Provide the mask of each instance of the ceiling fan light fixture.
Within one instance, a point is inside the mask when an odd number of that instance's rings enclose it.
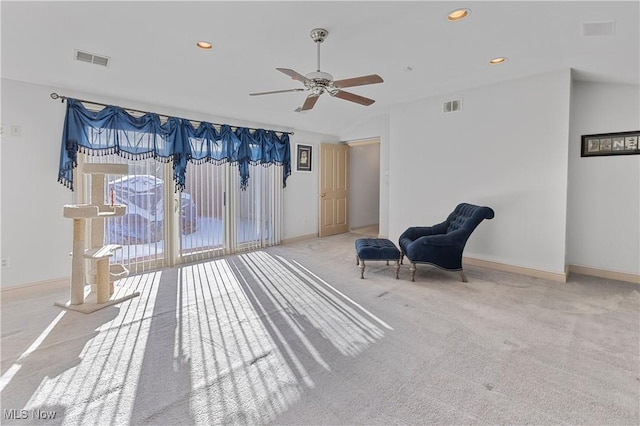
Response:
[[[197,47],[198,47],[205,50],[208,50],[212,48],[212,44],[210,42],[204,41],[199,41],[196,43]]]
[[[501,64],[507,61],[509,59],[505,57],[496,57],[492,59],[488,62],[492,65]]]
[[[462,9],[457,9],[453,11],[448,14],[447,19],[452,22],[454,22],[462,20],[466,18],[471,13],[470,9],[466,8],[460,8]]]

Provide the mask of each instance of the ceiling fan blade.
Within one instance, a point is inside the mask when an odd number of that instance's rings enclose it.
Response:
[[[303,105],[295,110],[297,112],[309,110],[313,108],[317,101],[319,97],[319,95],[315,94],[311,94],[309,95],[308,95]]]
[[[337,88],[341,88],[357,86],[381,83],[384,81],[380,76],[376,74],[352,78],[334,81],[334,86]]]
[[[289,89],[272,91],[253,93],[248,94],[251,96],[253,96],[281,93],[290,92],[297,92],[304,91],[307,89],[300,88],[297,88],[293,89]]]
[[[374,103],[376,101],[365,97],[341,90],[338,90],[330,94],[333,96],[349,101],[361,104],[362,105],[368,106]]]
[[[287,75],[293,79],[301,82],[304,83],[310,82],[311,81],[304,76],[293,70],[284,68],[275,68],[279,71]]]

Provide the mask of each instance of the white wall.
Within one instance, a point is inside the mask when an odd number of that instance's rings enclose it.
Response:
[[[370,143],[370,144],[350,146],[349,169],[349,223],[350,229],[371,225],[377,225],[379,220],[380,180],[380,147],[379,143]]]
[[[73,202],[72,192],[57,182],[61,135],[65,109],[63,105],[50,99],[51,88],[14,82],[2,79],[2,123],[5,130],[1,137],[1,173],[2,221],[0,231],[1,238],[2,258],[9,258],[11,267],[2,270],[0,286],[4,287],[69,276],[71,264],[68,254],[71,250],[72,230],[71,221],[62,217],[62,206]],[[20,126],[23,134],[19,137],[11,137],[10,126]]]
[[[625,273],[640,274],[640,155],[580,158],[581,135],[640,130],[640,87],[632,85],[574,82],[572,93],[569,162],[569,187],[567,229],[568,233],[567,262],[574,265]]]
[[[496,218],[482,223],[470,238],[465,251],[466,256],[555,273],[565,273],[565,255],[570,88],[571,77],[568,69],[431,98],[398,107],[390,113],[390,147],[389,235],[394,242],[408,226],[431,225],[443,220],[460,201],[493,207]],[[463,111],[456,113],[443,114],[443,100],[463,97]]]
[[[3,288],[69,276],[72,222],[62,217],[62,205],[74,202],[73,193],[57,182],[58,165],[63,122],[66,105],[52,99],[48,96],[54,91],[63,95],[199,120],[278,130],[289,130],[267,125],[220,117],[123,100],[105,98],[75,91],[2,79],[2,123],[5,129],[0,145],[1,183],[1,257],[10,259],[10,268],[2,270],[0,284]],[[292,172],[284,192],[284,239],[318,233],[318,179],[316,158],[313,166],[314,172],[307,174]],[[294,130],[295,134],[291,138],[291,149],[295,149],[295,143],[313,144],[315,153],[320,142],[338,142],[337,138]],[[20,137],[9,136],[11,125],[19,125],[23,131]]]

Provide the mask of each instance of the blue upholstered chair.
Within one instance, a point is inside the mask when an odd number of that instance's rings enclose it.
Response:
[[[459,271],[463,282],[467,282],[462,266],[462,256],[465,245],[469,237],[482,220],[494,218],[494,212],[491,208],[484,206],[479,206],[466,203],[460,203],[444,222],[428,227],[411,227],[402,233],[399,239],[399,245],[401,249],[401,263],[405,255],[410,261],[411,280],[415,282],[416,263],[422,263],[430,264],[448,271]]]

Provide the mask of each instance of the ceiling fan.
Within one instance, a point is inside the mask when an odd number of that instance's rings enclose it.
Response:
[[[291,69],[283,68],[276,68],[277,70],[302,83],[305,88],[298,88],[255,93],[251,93],[250,96],[254,96],[270,94],[290,92],[311,91],[302,106],[294,110],[297,112],[309,110],[314,107],[320,95],[326,92],[333,97],[335,97],[367,106],[373,104],[374,100],[352,93],[341,90],[342,88],[382,83],[383,79],[377,74],[363,76],[334,81],[332,75],[328,73],[320,71],[320,44],[325,40],[328,35],[328,31],[321,28],[316,28],[311,31],[310,36],[317,46],[317,71],[303,75]]]

